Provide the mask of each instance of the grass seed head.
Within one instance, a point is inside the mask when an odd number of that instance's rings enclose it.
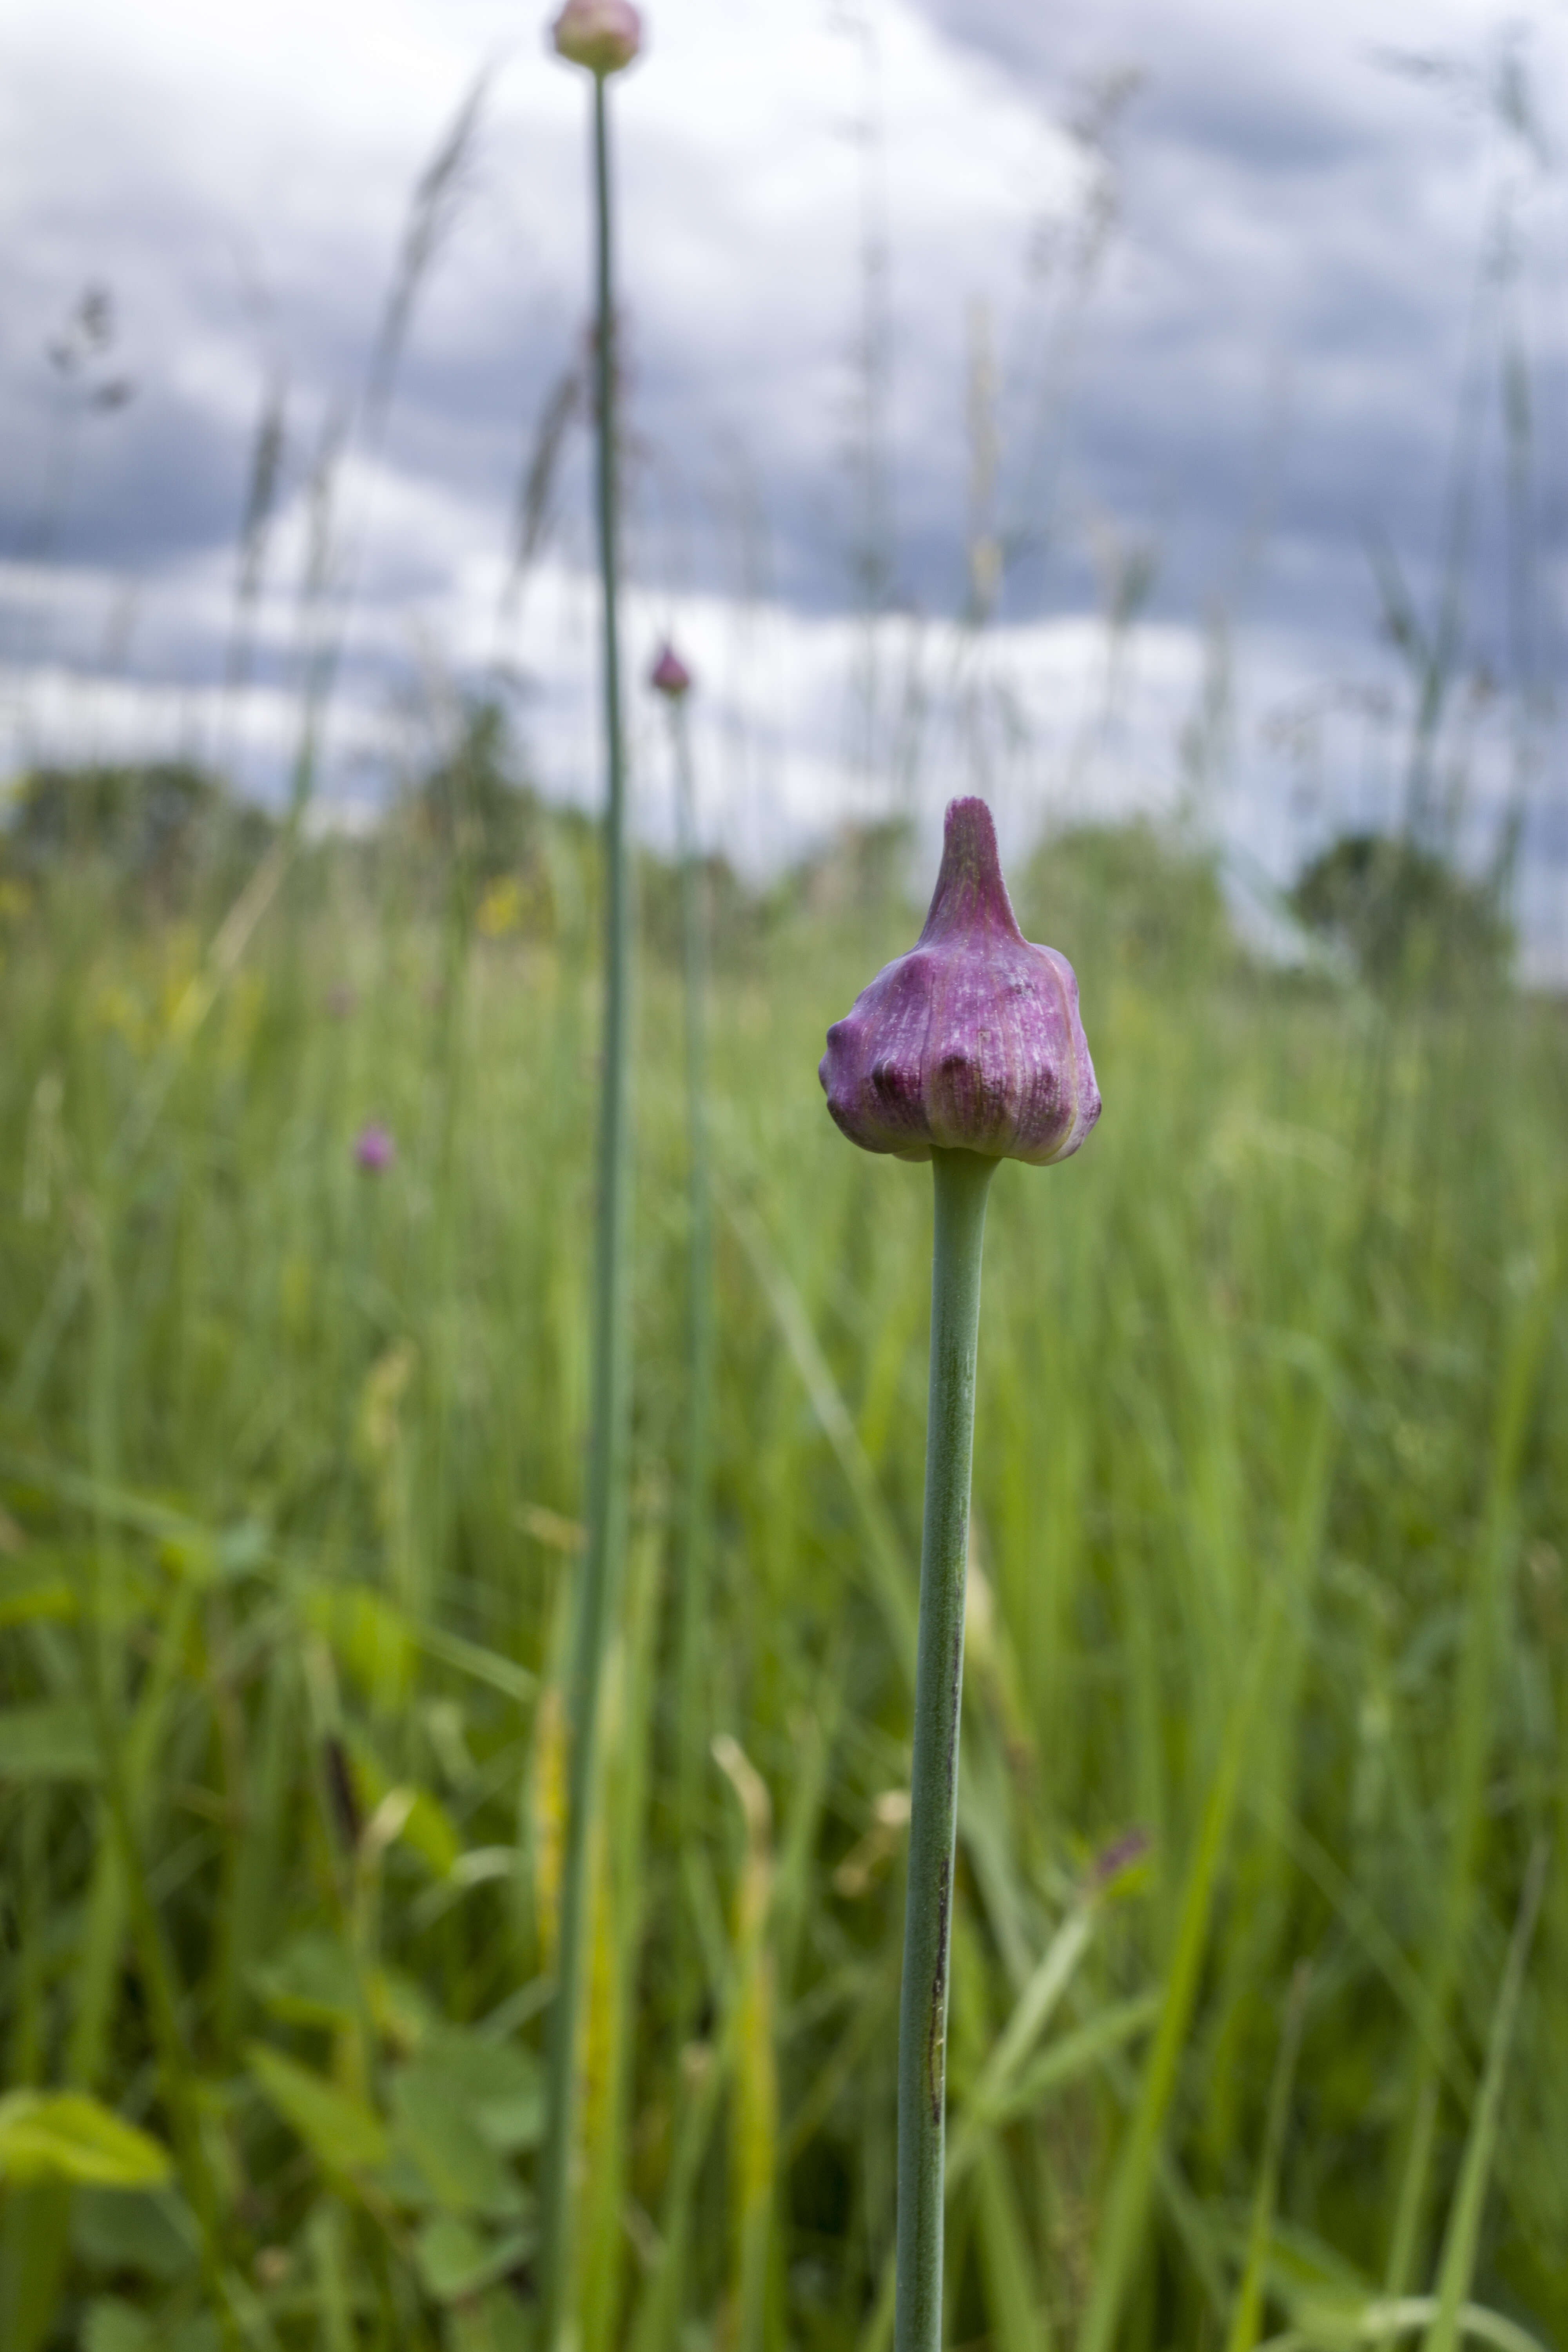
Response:
[[[942,866],[925,926],[914,948],[884,969],[829,1031],[819,1074],[835,1122],[860,1148],[914,1160],[928,1160],[934,1147],[1048,1165],[1075,1152],[1100,1116],[1100,1099],[1079,1014],[1077,979],[1065,956],[1022,938],[1000,868],[994,823],[984,801],[966,797],[948,805]]]

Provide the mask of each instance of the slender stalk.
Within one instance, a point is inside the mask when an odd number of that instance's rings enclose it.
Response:
[[[630,1362],[627,1292],[631,1166],[629,1057],[631,918],[616,603],[616,471],[610,191],[605,80],[595,74],[594,109],[596,239],[597,516],[602,581],[604,719],[608,785],[605,833],[605,995],[592,1339],[592,1418],[588,1495],[588,1542],[578,1585],[568,1696],[571,1750],[556,1986],[550,2019],[547,2131],[542,2174],[542,2352],[553,2352],[571,2336],[578,2092],[577,2045],[581,1997],[591,1950],[589,1859],[605,1660],[625,1547],[629,1443]]]
[[[915,1697],[907,1906],[900,2025],[895,2352],[941,2352],[946,2039],[952,1879],[955,1848],[963,1655],[977,1336],[985,1205],[995,1161],[968,1151],[936,1150],[932,1302],[926,1474]]]
[[[693,782],[685,698],[678,697],[668,705],[676,772],[684,963],[684,1005],[689,1170],[688,1355],[687,1420],[682,1508],[682,1569],[679,1618],[677,1676],[679,1717],[678,1802],[682,1845],[693,1838],[707,1757],[707,1713],[702,1688],[709,1544],[709,1501],[714,1340],[711,1276],[711,1211],[706,1102],[706,1014],[708,941],[695,822]]]

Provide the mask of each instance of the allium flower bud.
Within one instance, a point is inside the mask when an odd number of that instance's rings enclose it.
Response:
[[[553,45],[558,54],[569,61],[584,67],[601,78],[623,69],[636,58],[641,47],[642,26],[638,10],[626,0],[567,0],[552,26]]]
[[[649,675],[649,686],[670,700],[679,700],[689,692],[693,683],[692,676],[669,642],[666,641]]]
[[[1102,1107],[1079,1015],[1076,977],[1065,956],[1022,938],[1002,876],[992,815],[983,801],[968,797],[948,805],[942,867],[924,928],[914,948],[883,970],[830,1031],[819,1073],[833,1118],[852,1141],[869,1150],[924,1161],[935,1147],[1048,1165],[1079,1149]]]

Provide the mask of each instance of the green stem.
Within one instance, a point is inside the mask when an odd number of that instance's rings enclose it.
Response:
[[[946,2034],[952,1882],[955,1848],[964,1610],[978,1318],[985,1205],[995,1161],[964,1150],[934,1150],[935,1218],[926,1476],[915,1696],[907,1906],[900,2028],[895,2352],[941,2352]]]
[[[631,1166],[629,1055],[631,919],[616,603],[616,470],[610,187],[605,81],[595,76],[594,117],[596,264],[597,515],[602,582],[604,714],[608,789],[605,831],[605,996],[592,1340],[592,1420],[588,1489],[588,1541],[577,1591],[568,1698],[571,1751],[556,1987],[550,2020],[547,2132],[542,2177],[543,2326],[540,2352],[552,2352],[572,2336],[579,2015],[591,1953],[590,1853],[605,1664],[625,1547],[627,1509],[630,1383],[627,1285]]]
[[[706,1012],[708,944],[696,831],[689,740],[684,701],[677,699],[669,709],[676,769],[683,941],[689,1176],[688,1354],[687,1420],[682,1517],[683,1550],[678,1641],[678,1808],[683,1851],[694,1841],[708,1756],[708,1720],[701,1683],[706,1626],[711,1409],[714,1345],[711,1281],[711,1212],[706,1100]]]

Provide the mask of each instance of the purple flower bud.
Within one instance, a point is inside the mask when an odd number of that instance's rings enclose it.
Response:
[[[1062,954],[1023,940],[1001,874],[993,820],[984,801],[966,797],[948,805],[942,866],[925,926],[914,948],[883,970],[857,1000],[848,1016],[831,1026],[819,1072],[832,1118],[852,1141],[869,1150],[924,1161],[935,1147],[1046,1165],[1075,1152],[1091,1129],[1102,1106],[1079,1016],[1076,976]]]
[[[683,698],[693,686],[692,676],[669,642],[666,641],[649,675],[649,685],[666,698],[674,700]]]
[[[642,26],[638,10],[626,0],[567,0],[552,26],[553,47],[562,58],[584,67],[601,78],[623,69],[636,58],[641,47]]]
[[[390,1131],[379,1122],[372,1122],[363,1129],[355,1141],[354,1157],[359,1167],[368,1172],[378,1174],[389,1170],[395,1159],[395,1146]]]

